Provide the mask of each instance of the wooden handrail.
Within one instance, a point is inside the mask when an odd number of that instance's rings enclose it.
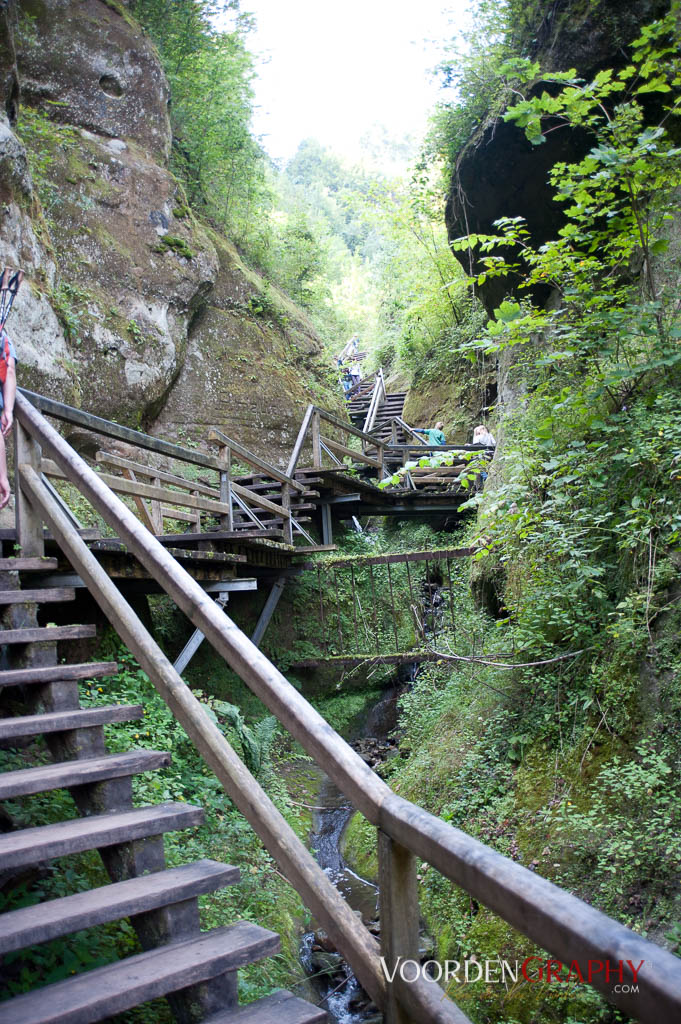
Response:
[[[386,394],[382,368],[379,368],[376,376],[369,407],[363,426],[363,432],[369,434],[373,428],[378,411],[383,401],[385,401]]]
[[[586,972],[586,961],[624,962],[624,981],[633,981],[625,962],[645,963],[637,978],[638,992],[616,992],[602,968],[591,981],[607,998],[645,1024],[677,1019],[681,1010],[681,961],[662,948],[641,937],[565,891],[397,795],[380,779],[203,591],[86,464],[21,394],[16,397],[19,424],[41,444],[74,484],[114,529],[143,565],[235,671],[312,756],[358,809],[384,834],[429,863],[563,963],[579,962]],[[433,1020],[428,997],[420,1002],[417,987],[404,984],[398,972],[394,980],[404,1004],[416,999],[421,1008],[420,1019]],[[462,1020],[462,1014],[442,995],[441,1007],[453,1006],[449,1020]],[[347,957],[362,982],[367,966]],[[25,524],[28,539],[38,537],[37,527],[29,522]],[[33,480],[29,465],[22,478]],[[18,464],[31,462],[28,455],[23,455]]]
[[[416,441],[422,446],[426,444],[426,443],[420,435],[399,416],[394,416],[391,421],[391,426],[394,424],[401,428],[406,434],[413,436]]]
[[[18,437],[19,469],[26,536],[37,550],[42,544],[42,525],[29,510],[38,508],[52,530],[53,534],[125,643],[132,652],[239,810],[243,813],[288,878],[351,965],[359,981],[379,1006],[388,1009],[387,984],[375,939],[360,922],[242,762],[158,647],[45,487],[31,462],[37,462],[40,454],[27,451],[26,439]],[[141,555],[155,567],[154,574],[171,595],[170,580],[205,614],[211,604],[220,614],[214,624],[237,656],[233,663],[244,669],[250,664],[256,677],[271,676],[282,684],[284,701],[298,692],[143,526],[126,506],[110,492],[102,480],[20,393],[15,406],[20,431],[37,441],[127,543],[139,559]],[[468,1019],[435,983],[422,978],[409,985],[398,976],[394,984],[416,1016],[437,1024],[471,1024]],[[315,715],[319,727],[333,737],[361,766],[366,767],[359,757],[301,697],[302,704]]]
[[[250,823],[286,875],[349,961],[358,965],[356,974],[368,992],[380,1005],[384,1004],[386,985],[380,968],[377,942],[357,918],[259,784],[236,754],[226,738],[176,671],[75,529],[30,465],[22,464],[19,469],[22,488],[47,522],[55,538],[121,638],[135,657],[237,807]]]
[[[382,466],[381,454],[386,448],[386,443],[366,433],[349,422],[345,422],[326,410],[311,403],[307,408],[296,439],[286,472],[289,478],[295,474],[305,442],[310,431],[315,429],[314,424],[322,420],[337,428],[351,435],[359,438],[366,444],[377,448],[379,455],[377,465]],[[359,454],[353,452],[353,456]]]
[[[287,484],[294,489],[303,491],[306,487],[281,470],[271,465],[237,442],[230,438],[218,429],[214,428],[209,431],[209,440],[218,442],[222,446],[228,447],[232,453],[265,475],[283,484]]]

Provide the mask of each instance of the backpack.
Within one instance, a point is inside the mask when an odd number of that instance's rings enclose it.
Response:
[[[4,330],[0,334],[0,386],[4,385],[7,377],[8,366],[10,355],[10,344],[9,337]]]

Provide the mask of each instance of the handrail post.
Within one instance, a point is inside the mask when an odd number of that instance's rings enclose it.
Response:
[[[312,419],[312,438],[313,460],[313,468],[322,468],[321,430],[320,417],[319,411],[315,410]]]
[[[219,470],[220,498],[221,502],[228,505],[229,509],[228,513],[220,517],[221,527],[232,533],[234,526],[234,521],[231,482],[230,476],[231,472],[231,449],[226,445],[219,446],[219,458],[226,468]]]
[[[289,511],[289,517],[282,516],[283,539],[286,544],[293,545],[293,517],[291,513],[291,500],[290,485],[281,483],[281,497],[282,511]]]
[[[419,933],[419,913],[416,870],[416,857],[408,850],[393,840],[389,835],[378,829],[379,903],[381,938],[381,952],[387,977],[393,977],[393,972],[406,960],[419,961],[418,955]],[[412,1019],[398,1001],[394,987],[389,984],[385,1015],[385,1024],[408,1024]]]
[[[42,513],[33,506],[22,488],[19,467],[23,464],[28,464],[40,475],[41,471],[42,449],[21,423],[16,422],[15,429],[15,495],[16,541],[20,548],[22,557],[42,557],[44,553],[44,538]]]

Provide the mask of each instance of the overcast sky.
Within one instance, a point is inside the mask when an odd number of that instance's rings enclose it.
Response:
[[[274,159],[285,160],[292,156],[302,138],[313,137],[353,160],[360,155],[360,138],[378,122],[399,138],[407,134],[422,135],[440,88],[428,73],[441,57],[441,46],[463,23],[468,0],[266,0],[241,0],[241,10],[256,15],[258,30],[249,36],[249,47],[260,59],[256,95],[255,133],[263,138],[265,148]]]

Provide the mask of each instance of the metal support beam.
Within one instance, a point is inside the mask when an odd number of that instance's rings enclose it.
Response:
[[[275,581],[266,600],[251,638],[252,643],[259,647],[261,641],[278,603],[284,588],[286,581],[286,576],[279,575]]]
[[[333,526],[330,506],[327,502],[323,502],[320,507],[321,511],[322,533],[322,543],[325,545],[329,545],[333,544]]]
[[[175,661],[173,667],[178,674],[181,674],[204,640],[204,634],[198,629],[196,629]],[[229,596],[228,593],[224,593],[216,599],[216,603],[220,608],[224,608],[228,601]]]

